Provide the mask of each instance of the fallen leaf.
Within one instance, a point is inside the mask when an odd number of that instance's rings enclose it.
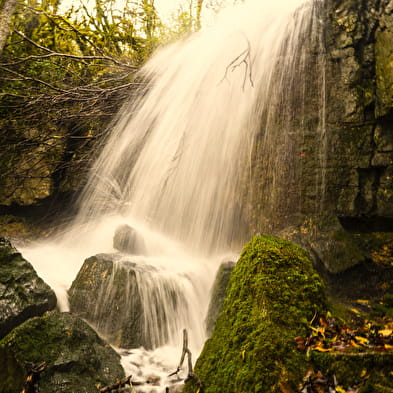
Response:
[[[317,346],[312,349],[320,352],[328,352],[334,350],[331,348],[324,348],[320,346]]]
[[[379,330],[378,333],[379,334],[380,334],[385,337],[387,337],[391,335],[393,331],[390,329],[381,329],[383,330]]]
[[[360,344],[359,346],[354,340],[351,340],[350,342],[353,347],[360,348]]]
[[[366,345],[367,345],[369,341],[367,341],[369,340],[361,336],[355,336],[355,338],[360,344],[365,346]]]

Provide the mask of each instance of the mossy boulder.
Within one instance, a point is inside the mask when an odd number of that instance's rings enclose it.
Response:
[[[212,337],[208,339],[196,364],[195,371],[202,381],[205,393],[250,392],[277,392],[293,384],[292,388],[295,392],[298,384],[302,379],[307,368],[304,355],[297,351],[294,341],[294,337],[306,335],[309,323],[317,311],[326,310],[326,302],[322,282],[314,269],[308,253],[291,242],[268,236],[256,236],[246,245],[231,275],[223,310],[218,318]],[[194,392],[195,388],[191,385],[185,387],[185,392]]]
[[[208,336],[210,337],[213,331],[214,327],[216,321],[218,316],[222,310],[224,302],[227,292],[227,287],[229,280],[231,274],[235,266],[235,262],[229,261],[222,263],[219,267],[212,287],[207,315],[205,322],[206,330]]]
[[[107,344],[100,339],[96,332],[82,320],[67,313],[52,311],[41,317],[32,318],[16,328],[0,341],[0,357],[2,364],[0,371],[0,392],[5,393],[19,393],[22,388],[28,374],[27,367],[29,363],[38,364],[45,361],[47,366],[40,376],[38,383],[39,393],[96,393],[98,388],[114,383],[116,379],[124,377],[124,372],[120,364],[120,356]]]
[[[39,316],[46,312],[55,308],[57,302],[55,294],[51,288],[39,277],[30,263],[24,259],[20,253],[15,249],[7,239],[0,237],[0,339],[7,334],[14,328],[28,319],[35,316]]]

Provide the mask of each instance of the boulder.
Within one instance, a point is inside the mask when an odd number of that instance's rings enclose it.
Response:
[[[53,311],[47,313],[40,317],[32,318],[16,328],[0,341],[0,356],[2,363],[0,370],[0,392],[5,393],[20,393],[28,375],[28,364],[38,365],[43,362],[47,363],[46,367],[40,374],[37,391],[41,393],[68,393],[72,392],[85,393],[96,393],[99,388],[113,383],[124,376],[124,372],[120,364],[120,356],[107,344],[96,333],[86,322],[69,314]]]
[[[296,384],[301,381],[307,368],[304,355],[297,351],[293,338],[306,335],[309,323],[317,311],[326,310],[326,302],[322,282],[314,269],[309,255],[301,248],[287,241],[267,236],[259,236],[253,238],[243,251],[231,275],[227,291],[228,294],[222,311],[217,320],[212,337],[207,340],[195,367],[195,372],[202,381],[205,393],[250,392],[280,392],[279,386],[286,386],[294,380]],[[195,387],[186,386],[185,392],[195,391]],[[294,385],[293,392],[298,388]]]
[[[228,261],[221,264],[218,270],[212,287],[210,300],[206,319],[205,320],[206,331],[208,336],[210,337],[213,331],[216,320],[221,311],[226,297],[227,291],[226,291],[230,276],[235,266],[235,262]]]
[[[28,319],[33,317],[42,315],[45,312],[54,309],[57,301],[54,291],[39,277],[30,263],[24,259],[20,253],[15,249],[7,239],[0,237],[0,339],[7,334],[14,328]]]
[[[343,228],[337,217],[328,214],[310,217],[302,223],[299,227],[290,228],[280,232],[280,236],[296,243],[300,245],[310,252],[317,264],[322,269],[330,273],[335,274],[343,272],[357,265],[364,263],[367,257],[366,253],[359,245],[357,240],[353,234]]]
[[[117,250],[124,253],[136,255],[142,255],[146,253],[146,248],[144,240],[140,234],[136,230],[130,226],[126,224],[120,226],[116,229],[115,234],[113,240],[113,247]]]
[[[137,264],[125,259],[119,254],[100,254],[87,259],[73,282],[69,291],[69,302],[71,312],[89,321],[111,344],[124,348],[136,348],[142,346],[147,349],[154,348],[167,342],[170,333],[174,333],[172,324],[178,319],[177,313],[179,309],[184,309],[186,300],[176,281],[167,275],[161,276],[154,267],[146,264]]]

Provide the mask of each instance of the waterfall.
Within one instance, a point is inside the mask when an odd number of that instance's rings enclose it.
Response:
[[[155,347],[165,344],[178,345],[175,359],[180,354],[180,328],[185,327],[190,331],[191,346],[197,355],[204,341],[203,321],[208,301],[208,291],[214,277],[214,272],[227,254],[237,255],[250,234],[248,211],[257,198],[260,202],[260,215],[270,219],[279,208],[286,209],[286,184],[297,180],[302,169],[294,157],[300,154],[293,135],[301,134],[301,116],[305,113],[308,89],[305,85],[309,55],[319,44],[318,13],[319,1],[289,0],[251,0],[221,12],[215,25],[158,51],[141,70],[140,78],[146,82],[139,99],[126,103],[113,123],[111,131],[92,169],[80,202],[78,216],[62,239],[24,251],[42,276],[64,294],[85,258],[93,254],[113,252],[112,239],[117,226],[127,223],[143,237],[146,251],[145,255],[127,256],[125,261],[153,267],[146,276],[138,271],[135,278],[146,308],[151,306],[153,311],[145,314],[146,336],[154,337]],[[170,281],[170,291],[179,292],[176,310],[158,320],[153,316],[171,307],[162,279],[156,277],[160,272]],[[315,78],[315,101],[321,102],[320,78]],[[66,272],[55,278],[58,264],[67,264]],[[165,321],[164,340],[159,330]],[[156,306],[158,300],[165,302],[165,307]],[[260,179],[258,190],[251,184]],[[102,293],[111,294],[110,287]],[[317,127],[324,127],[317,119]],[[111,301],[103,296],[103,303]]]

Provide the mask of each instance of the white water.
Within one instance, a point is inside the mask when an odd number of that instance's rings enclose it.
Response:
[[[203,322],[208,302],[208,292],[219,264],[226,255],[236,255],[246,239],[242,221],[242,204],[247,193],[247,173],[255,136],[260,127],[260,117],[278,116],[280,97],[285,94],[284,77],[292,71],[303,40],[313,15],[312,3],[304,4],[304,0],[251,0],[244,4],[223,12],[216,25],[191,37],[187,42],[180,42],[159,51],[143,69],[143,75],[150,83],[140,102],[125,105],[118,117],[104,148],[91,172],[89,181],[81,200],[79,215],[67,232],[60,237],[35,247],[23,250],[24,256],[32,262],[41,276],[57,291],[61,309],[67,309],[66,292],[85,258],[103,252],[114,252],[111,241],[118,225],[126,223],[134,227],[144,237],[148,252],[142,257],[129,257],[133,261],[154,266],[175,278],[184,289],[183,297],[189,300],[177,315],[166,316],[174,319],[168,345],[147,353],[140,348],[123,352],[123,364],[127,372],[145,377],[150,373],[163,374],[176,369],[181,350],[181,326],[188,329],[190,337],[190,346],[195,359],[205,339]],[[160,327],[151,321],[151,335],[155,335]]]

